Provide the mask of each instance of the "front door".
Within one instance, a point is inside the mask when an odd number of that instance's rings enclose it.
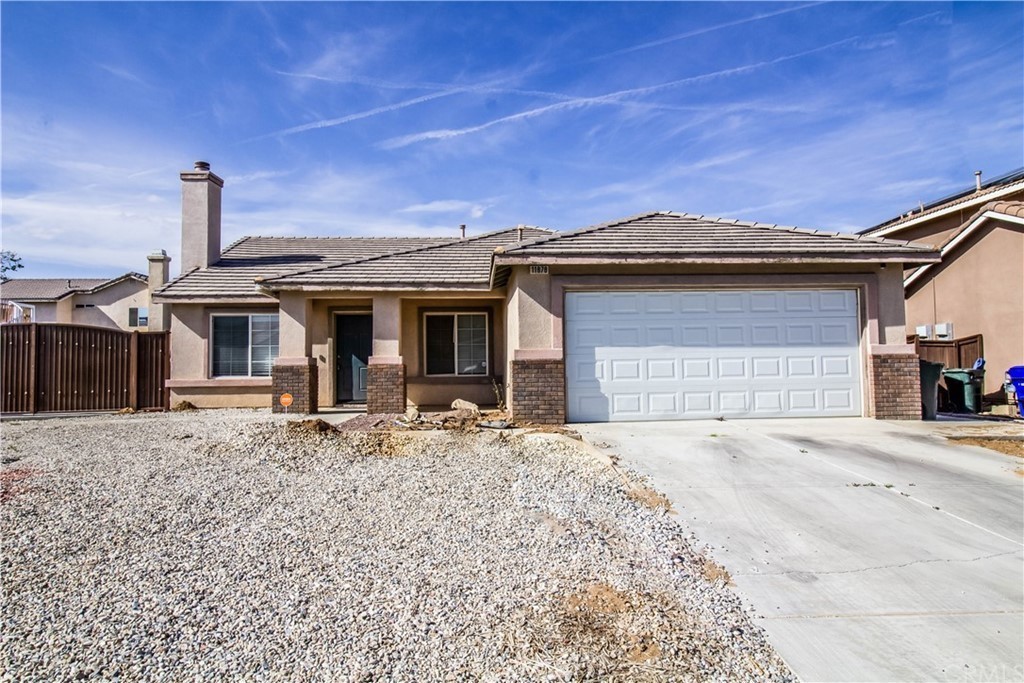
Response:
[[[372,314],[338,314],[336,318],[336,398],[338,403],[351,402],[364,402],[366,398],[367,376],[367,366],[372,347]]]

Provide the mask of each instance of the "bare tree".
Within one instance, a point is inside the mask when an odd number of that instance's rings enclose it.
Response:
[[[0,279],[5,279],[8,273],[14,271],[21,269],[24,267],[21,261],[21,257],[12,251],[5,250],[0,252]]]

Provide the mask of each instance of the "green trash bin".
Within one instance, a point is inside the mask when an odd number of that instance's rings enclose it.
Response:
[[[942,370],[950,400],[958,412],[979,413],[981,408],[982,387],[984,380],[984,370],[977,370],[961,368]]]
[[[944,364],[919,359],[922,416],[922,420],[933,420],[937,419],[938,397],[938,385]]]

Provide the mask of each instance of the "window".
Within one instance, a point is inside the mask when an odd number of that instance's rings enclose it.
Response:
[[[487,327],[488,319],[486,313],[459,313],[455,314],[443,313],[439,314],[427,313],[425,317],[424,331],[425,337],[425,375],[487,375],[488,337]]]
[[[277,314],[260,314],[258,315],[215,315],[212,319],[212,367],[212,377],[270,377],[274,359],[278,356],[279,330],[279,318]]]
[[[148,307],[129,307],[129,327],[144,327],[148,326]]]
[[[95,304],[75,304],[75,308],[78,309],[95,308]]]

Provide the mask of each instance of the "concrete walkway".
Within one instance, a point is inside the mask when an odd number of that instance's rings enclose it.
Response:
[[[731,574],[738,590],[755,610],[775,646],[801,679],[808,681],[1024,681],[1024,480],[1021,460],[983,448],[951,444],[944,435],[1024,434],[1021,423],[900,423],[850,419],[709,421],[575,425],[588,440],[652,478],[654,486],[670,496],[679,514]]]

